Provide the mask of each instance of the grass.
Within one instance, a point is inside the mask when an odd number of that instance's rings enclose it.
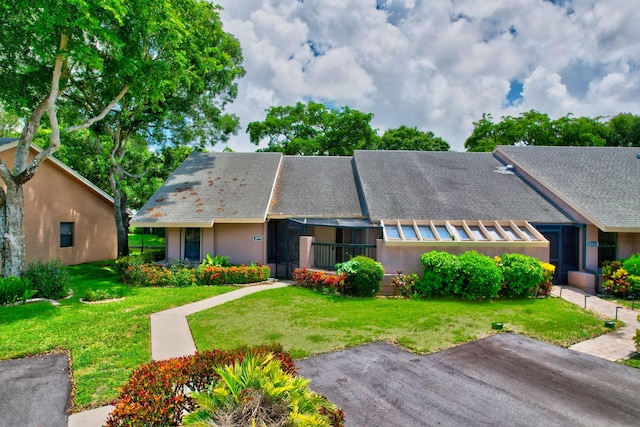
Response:
[[[153,247],[155,246],[160,247],[164,247],[165,243],[165,238],[151,234],[144,234],[144,244],[145,248],[148,247]],[[142,242],[143,234],[128,234],[128,242],[131,247],[138,247],[142,246]]]
[[[106,404],[117,396],[117,388],[125,382],[132,370],[140,364],[150,360],[149,314],[233,290],[233,287],[143,288],[130,288],[122,285],[113,267],[113,262],[102,262],[71,267],[73,298],[64,301],[57,307],[45,302],[16,306],[0,307],[0,360],[38,354],[60,349],[70,351],[72,362],[71,366],[75,383],[74,410],[81,410]],[[89,305],[80,303],[79,299],[89,289],[120,290],[125,296],[124,300],[102,304]]]
[[[575,306],[556,298],[527,300],[504,300],[489,302],[478,302],[447,299],[438,300],[362,299],[325,295],[304,289],[290,287],[256,294],[190,316],[189,321],[198,349],[218,348],[231,349],[243,344],[254,345],[276,341],[284,345],[296,359],[379,340],[391,342],[417,353],[429,353],[492,334],[491,322],[504,322],[504,330],[517,333],[565,347],[607,332],[600,318]]]

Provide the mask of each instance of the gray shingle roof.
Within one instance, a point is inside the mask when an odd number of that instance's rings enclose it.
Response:
[[[397,151],[356,151],[354,156],[371,220],[397,219],[434,220],[508,220],[547,223],[570,223],[571,221],[540,195],[515,175],[495,172],[503,165],[489,153],[425,152]]]
[[[274,196],[269,212],[269,216],[300,217],[351,218],[364,218],[358,195],[351,157],[313,157],[285,156],[282,162]]]
[[[13,142],[18,140],[18,138],[10,138],[2,137],[4,138],[0,138],[0,146],[2,146]]]
[[[211,226],[213,222],[243,222],[264,221],[282,157],[281,153],[208,153],[194,152],[174,172],[131,221],[132,225],[181,226]]]
[[[530,147],[501,146],[495,149],[496,155],[501,156],[538,180],[542,186],[546,187],[597,226],[605,231],[619,231],[640,229],[640,159],[635,157],[640,152],[640,148],[604,147]]]

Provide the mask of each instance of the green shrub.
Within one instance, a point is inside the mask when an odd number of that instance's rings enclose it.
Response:
[[[408,275],[403,275],[399,270],[392,279],[392,286],[394,295],[397,295],[409,298],[413,297],[416,292],[416,287],[420,280],[419,276],[415,273]]]
[[[640,330],[637,329],[634,338],[633,338],[635,345],[637,351],[640,352]]]
[[[194,411],[185,415],[182,421],[182,426],[215,426],[222,425],[245,426],[253,425],[260,426],[305,426],[330,427],[335,425],[327,414],[335,413],[338,409],[322,396],[308,389],[309,380],[288,373],[283,370],[279,361],[271,353],[264,355],[248,355],[232,364],[216,367],[215,371],[220,378],[208,386],[205,391],[191,393],[190,396],[194,398],[196,407]]]
[[[501,286],[502,276],[500,269],[494,259],[480,254],[475,251],[469,251],[458,256],[462,280],[459,283],[455,292],[463,297],[470,299],[492,298],[497,296]]]
[[[53,259],[43,263],[39,260],[29,264],[25,273],[25,278],[30,282],[33,289],[37,291],[37,295],[42,298],[55,299],[59,299],[67,296],[69,292],[69,281],[70,279],[67,267],[57,260]]]
[[[424,267],[423,277],[416,285],[416,290],[420,295],[427,296],[449,296],[454,294],[456,289],[460,286],[460,265],[457,257],[451,253],[440,251],[431,251],[421,255],[421,262]]]
[[[497,259],[498,263],[501,267],[503,279],[502,288],[500,292],[500,296],[517,297],[532,294],[543,281],[544,277],[544,272],[539,260],[522,254],[514,253],[506,253]]]
[[[230,267],[229,256],[225,256],[217,255],[214,257],[207,253],[205,259],[201,262],[201,267],[211,266],[226,267]]]
[[[138,254],[120,257],[116,260],[116,270],[122,277],[129,266],[138,266],[144,264],[148,264],[157,261],[158,252],[154,251],[150,251]]]
[[[602,266],[602,275],[604,279],[602,286],[606,291],[618,296],[626,297],[629,293],[633,291],[633,285],[636,276],[632,276],[631,280],[629,280],[629,273],[622,266],[622,262],[618,261],[605,261]]]
[[[636,253],[626,260],[622,262],[622,267],[627,271],[629,275],[640,276],[640,253]]]
[[[12,277],[5,277],[7,278],[0,277],[0,306],[14,303],[18,301],[24,302],[28,299],[32,298],[38,291],[32,289],[30,281],[26,278]]]
[[[338,274],[344,273],[346,277],[345,290],[347,294],[362,297],[369,297],[373,296],[380,291],[380,284],[384,276],[384,267],[378,262],[365,256],[357,256],[347,261],[336,265]]]
[[[100,301],[111,299],[121,298],[123,294],[121,289],[112,290],[100,289],[93,290],[89,288],[85,293],[82,300],[91,302]]]

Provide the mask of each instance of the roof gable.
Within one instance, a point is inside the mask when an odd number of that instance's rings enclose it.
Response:
[[[636,157],[640,152],[640,148],[612,147],[584,147],[500,146],[495,149],[495,154],[506,162],[511,163],[524,174],[530,175],[537,183],[531,182],[542,190],[549,192],[566,202],[569,206],[604,231],[638,231],[640,227],[640,159]]]
[[[361,206],[351,157],[319,157],[285,156],[282,162],[276,188],[269,212],[269,217],[313,217],[336,218],[364,218]]]
[[[372,220],[396,219],[433,220],[509,220],[548,223],[567,223],[571,220],[516,176],[501,169],[502,165],[489,153],[429,152],[403,151],[356,151],[354,156],[367,207]]]
[[[158,222],[160,226],[189,227],[210,227],[215,222],[263,222],[266,217],[282,155],[278,153],[212,153],[194,152],[179,166],[141,209],[131,222],[135,226],[148,226]]]

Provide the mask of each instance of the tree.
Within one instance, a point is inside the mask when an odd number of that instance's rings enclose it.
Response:
[[[20,121],[18,117],[14,114],[10,112],[4,110],[0,104],[0,137],[18,137],[19,135],[18,129],[20,125]]]
[[[640,147],[640,116],[636,116],[629,113],[621,113],[611,118],[608,123],[609,132],[607,140],[607,145],[611,146],[634,147]]]
[[[206,1],[186,0],[157,5],[139,0],[141,5],[131,2],[127,6],[137,12],[126,15],[121,31],[127,33],[131,27],[144,29],[135,35],[139,45],[146,46],[142,53],[143,57],[153,57],[148,66],[152,71],[132,91],[132,95],[121,100],[118,107],[109,113],[99,126],[92,126],[91,131],[96,137],[107,141],[108,179],[110,191],[114,198],[114,214],[118,236],[118,255],[128,255],[128,241],[127,188],[131,188],[127,181],[138,181],[149,172],[150,162],[155,158],[147,153],[148,144],[160,147],[168,140],[177,144],[212,145],[225,138],[238,127],[238,119],[234,116],[221,114],[225,104],[235,98],[237,90],[234,80],[245,73],[240,65],[242,58],[239,42],[231,35],[223,31],[217,8]],[[121,71],[116,62],[113,67],[108,67],[109,78],[102,81],[92,80],[70,91],[65,107],[68,112],[86,117],[93,116],[101,100],[116,91],[119,78]]]
[[[58,102],[63,96],[78,103],[86,103],[85,108],[70,122],[66,116],[64,134],[90,128],[94,130],[111,111],[121,111],[120,102],[127,96],[131,103],[143,97],[159,103],[172,90],[184,98],[189,94],[176,92],[182,89],[175,81],[192,81],[195,86],[202,83],[191,71],[193,57],[184,56],[184,46],[200,47],[190,28],[198,13],[205,9],[203,0],[177,0],[173,2],[148,2],[141,0],[78,0],[63,3],[53,0],[30,2],[7,0],[0,5],[0,26],[0,103],[19,117],[25,117],[12,168],[0,161],[0,177],[7,188],[0,195],[0,219],[2,275],[18,276],[24,271],[24,202],[23,187],[35,174],[40,164],[57,150],[61,143],[61,127],[58,117]],[[50,128],[49,145],[32,159],[28,158],[30,146],[42,123]],[[92,99],[79,97],[84,88],[101,84],[101,92],[88,91],[97,97]],[[215,45],[213,49],[225,60],[226,51]],[[217,63],[204,54],[201,61]],[[181,33],[187,37],[175,39]]]
[[[431,131],[425,132],[421,131],[416,128],[411,128],[401,125],[398,129],[388,129],[378,140],[374,149],[385,150],[405,150],[428,151],[449,151],[450,147],[448,143],[441,138],[436,136]]]
[[[294,106],[276,106],[268,108],[265,120],[260,122],[256,121],[248,124],[247,129],[251,142],[257,145],[264,139],[268,137],[268,147],[258,151],[273,151],[291,155],[324,155],[335,156],[342,155],[347,156],[353,154],[354,150],[371,148],[377,136],[370,124],[373,115],[350,109],[346,106],[338,110],[333,110],[321,104],[310,101],[307,105],[299,102]]]

